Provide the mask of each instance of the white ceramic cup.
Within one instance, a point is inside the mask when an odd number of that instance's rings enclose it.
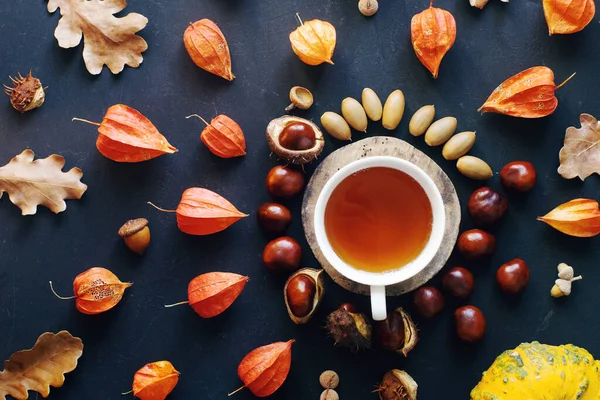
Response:
[[[314,224],[317,241],[321,251],[331,266],[348,279],[358,283],[370,286],[370,290],[373,320],[385,320],[387,316],[385,286],[397,284],[409,280],[425,268],[433,258],[441,245],[445,229],[445,213],[444,204],[438,188],[429,176],[417,166],[405,160],[389,156],[373,156],[354,161],[337,171],[325,184],[317,200],[314,216]],[[356,269],[342,260],[334,251],[327,237],[324,222],[325,210],[330,197],[334,189],[347,177],[357,172],[372,167],[386,167],[401,171],[412,177],[424,190],[431,204],[432,212],[432,229],[429,240],[421,253],[412,261],[405,265],[399,265],[398,269],[387,272],[369,272]]]

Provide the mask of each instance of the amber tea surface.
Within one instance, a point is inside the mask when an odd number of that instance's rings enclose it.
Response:
[[[359,171],[343,180],[333,191],[326,206],[324,220],[327,237],[333,249],[340,258],[354,268],[371,272],[381,272],[395,270],[414,260],[424,249],[430,237],[433,221],[431,204],[423,188],[409,175],[399,170],[383,167],[374,167]]]

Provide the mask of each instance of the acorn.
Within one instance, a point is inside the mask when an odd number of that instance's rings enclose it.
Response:
[[[40,80],[32,76],[31,70],[30,73],[24,77],[19,73],[18,78],[9,77],[13,83],[14,86],[11,88],[5,85],[4,86],[6,94],[10,97],[10,101],[13,108],[20,112],[25,112],[39,107],[44,103],[45,97],[45,93]]]
[[[396,369],[394,369],[385,373],[378,389],[377,390],[380,400],[417,400],[417,393],[418,385],[410,375],[404,371]]]
[[[347,347],[353,350],[365,349],[371,347],[371,333],[372,329],[370,324],[362,313],[349,312],[348,309],[354,309],[343,305],[339,309],[331,313],[328,317],[326,323],[326,327],[329,333],[333,338],[336,345]]]
[[[292,321],[296,324],[304,324],[310,320],[318,308],[322,301],[325,291],[323,273],[323,269],[318,270],[310,268],[304,268],[297,271],[290,276],[286,282],[284,288],[284,300],[289,315]]]
[[[129,220],[119,229],[118,234],[124,241],[128,248],[138,254],[142,255],[150,244],[150,231],[148,225],[148,220],[144,218],[139,218],[137,219]]]
[[[386,319],[382,321],[377,321],[375,327],[375,338],[377,342],[382,348],[396,352],[405,356],[417,345],[418,337],[417,328],[408,314],[400,307],[388,315]]]
[[[309,109],[313,104],[314,99],[312,93],[307,89],[303,87],[299,86],[295,86],[290,89],[289,97],[291,104],[286,107],[284,111],[288,112],[296,108],[303,110]]]
[[[267,141],[272,152],[276,154],[278,158],[282,159],[289,163],[296,164],[304,164],[312,161],[322,152],[324,145],[324,140],[323,135],[319,128],[311,121],[299,117],[291,116],[283,116],[271,121],[266,130],[266,135]]]

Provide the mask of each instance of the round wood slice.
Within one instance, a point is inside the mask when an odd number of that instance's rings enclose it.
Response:
[[[378,136],[364,139],[337,150],[324,159],[316,170],[307,186],[303,200],[302,217],[306,238],[316,258],[336,283],[348,290],[356,293],[369,295],[369,287],[352,281],[339,274],[329,263],[323,255],[316,240],[314,226],[314,211],[318,196],[325,184],[335,172],[351,162],[365,157],[385,155],[395,157],[406,160],[418,166],[430,176],[437,186],[441,194],[445,205],[446,219],[445,235],[440,248],[435,256],[425,269],[409,280],[386,288],[386,292],[388,296],[400,295],[411,291],[423,285],[442,269],[452,252],[457,239],[461,217],[460,203],[453,183],[440,167],[429,157],[405,141],[391,137]]]

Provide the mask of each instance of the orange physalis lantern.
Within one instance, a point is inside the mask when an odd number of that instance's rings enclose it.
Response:
[[[193,62],[199,67],[209,72],[225,79],[231,81],[235,78],[231,70],[231,59],[228,44],[223,34],[217,25],[212,21],[208,19],[203,19],[189,25],[184,34],[184,44]]]
[[[164,400],[172,391],[178,383],[180,373],[177,371],[169,361],[160,361],[147,364],[135,373],[133,383],[133,392],[134,396],[142,400]]]
[[[576,74],[574,74],[561,84],[556,86],[554,82],[554,74],[552,70],[547,67],[541,66],[537,66],[521,72],[506,80],[495,89],[487,100],[478,110],[483,113],[488,112],[492,112],[516,117],[527,118],[538,118],[547,116],[553,113],[557,107],[558,101],[555,95],[555,91],[561,87]]]
[[[213,272],[200,275],[195,278],[189,283],[188,290],[188,301],[164,306],[168,308],[188,303],[201,318],[211,318],[220,314],[230,307],[241,293],[249,280],[248,276],[244,276],[233,273],[219,272]]]
[[[543,5],[545,17],[548,25],[550,35],[555,34],[570,34],[578,32],[584,29],[592,20],[595,14],[595,5],[594,0],[543,0]]]
[[[201,188],[190,188],[183,192],[182,198],[176,210],[165,210],[158,207],[151,203],[148,203],[161,211],[176,213],[178,227],[183,232],[192,235],[207,235],[222,231],[242,218],[247,217],[247,214],[242,213],[223,197],[209,190]]]
[[[328,22],[316,19],[311,21],[302,22],[297,14],[297,16],[301,24],[295,31],[289,34],[293,52],[306,64],[314,66],[324,63],[333,64],[332,58],[336,44],[336,31],[334,26]]]
[[[60,297],[54,290],[51,281],[50,286],[54,294],[59,298],[63,300],[76,299],[76,307],[81,313],[91,315],[98,314],[110,310],[120,302],[126,289],[132,286],[132,283],[128,283],[121,282],[110,270],[100,267],[94,267],[78,275],[73,282],[74,297]]]
[[[411,35],[413,47],[418,58],[425,67],[432,73],[434,78],[438,77],[439,68],[442,60],[445,55],[455,43],[456,35],[456,23],[452,14],[445,10],[438,8],[433,8],[433,0],[431,0],[430,7],[417,15],[413,16],[411,23]]]
[[[189,118],[193,116],[202,120],[206,125],[200,136],[201,141],[207,146],[212,153],[221,158],[230,158],[246,155],[246,147],[245,138],[242,130],[238,124],[230,118],[225,115],[219,115],[208,124],[203,118],[198,115],[194,114],[187,117]]]
[[[563,233],[571,236],[580,237],[591,237],[600,234],[600,211],[598,207],[598,202],[594,200],[580,198],[572,200],[557,207],[544,216],[537,219],[542,221]]]
[[[131,163],[145,161],[167,153],[171,154],[177,151],[147,118],[138,111],[123,104],[118,104],[110,107],[107,111],[101,124],[78,118],[72,119],[98,126],[99,135],[96,144],[97,148],[102,155],[114,161]]]

